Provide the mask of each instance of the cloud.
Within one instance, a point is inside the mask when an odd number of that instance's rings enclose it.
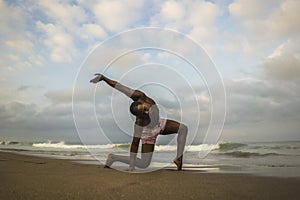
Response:
[[[220,32],[216,25],[218,17],[222,16],[223,12],[220,7],[216,4],[208,1],[192,1],[163,1],[158,4],[159,11],[153,14],[149,21],[151,26],[156,26],[168,28],[176,30],[188,35],[203,46],[203,48],[211,54],[213,54],[215,50],[214,46],[215,42],[219,36]]]
[[[197,40],[205,39],[193,34],[193,30],[200,29],[207,30],[207,32],[214,31],[216,30],[211,30],[215,22],[216,18],[222,14],[222,12],[219,7],[215,4],[210,2],[204,1],[182,1],[184,2],[176,1],[166,1],[157,6],[160,8],[159,13],[155,14],[150,20],[151,25],[158,26],[162,26],[167,28],[171,28],[182,31],[185,33],[189,33],[191,31],[190,35],[194,36]]]
[[[246,30],[242,30],[242,32],[246,37],[260,41],[264,44],[267,42],[269,43],[274,41],[274,39],[284,39],[288,37],[294,37],[299,35],[300,27],[299,17],[300,17],[298,10],[300,9],[300,2],[295,0],[275,1],[275,2],[270,0],[266,1],[262,1],[256,0],[250,2],[243,0],[237,0],[228,6],[231,16]]]
[[[292,53],[292,48],[293,47],[287,47],[287,44],[295,43],[295,46],[299,44],[300,25],[298,20],[299,16],[300,1],[288,0],[281,1],[277,0],[273,1],[270,0],[264,1],[255,0],[250,2],[243,0],[236,0],[231,3],[228,6],[230,17],[228,18],[231,25],[230,32],[226,34],[225,50],[228,50],[234,53],[232,59],[242,60],[242,62],[237,63],[239,68],[252,62],[252,66],[255,65],[259,66],[263,65],[263,73],[268,74],[268,78],[275,78],[283,80],[286,80],[289,75],[285,74],[293,71],[298,75],[297,64],[296,48]],[[290,55],[286,54],[275,58],[275,54],[282,54],[281,50],[279,49],[286,45],[284,51],[290,52]],[[229,57],[227,55],[224,59]],[[290,48],[291,50],[286,49]]]
[[[72,89],[62,89],[64,90],[53,91],[49,91],[45,93],[45,96],[49,99],[54,103],[68,103],[72,102],[72,91],[73,93]]]
[[[10,49],[19,53],[28,54],[32,54],[34,51],[34,45],[31,41],[27,40],[16,40],[13,39],[5,41],[5,43],[6,47]]]
[[[31,88],[31,86],[27,85],[22,85],[18,87],[17,90],[18,91],[25,91]]]
[[[183,6],[181,2],[171,1],[165,1],[161,7],[161,14],[166,21],[168,21],[179,20],[183,18],[185,14],[185,11]]]
[[[279,1],[269,0],[262,1],[258,0],[253,0],[249,2],[250,1],[244,0],[235,0],[235,1],[231,3],[228,7],[230,14],[239,20],[244,22],[258,19],[262,19],[266,17],[269,13],[269,9],[266,8],[270,8],[273,3],[273,6],[275,2],[275,4]]]
[[[99,25],[98,24],[94,24],[88,23],[90,24],[84,24],[78,29],[80,30],[79,37],[83,39],[101,39],[107,36],[107,34],[103,28]]]
[[[34,104],[25,104],[20,102],[14,101],[13,101],[6,104],[2,104],[0,107],[0,115],[1,125],[4,127],[9,127],[13,124],[23,123],[23,122],[27,121],[30,117],[35,115],[36,113],[36,105]]]
[[[43,44],[47,46],[51,52],[50,57],[52,61],[57,62],[67,63],[71,63],[72,60],[76,53],[76,50],[72,35],[68,33],[61,27],[57,25],[51,24],[52,23],[45,24],[40,21],[39,20],[36,24],[38,28],[40,30],[45,32],[46,36],[43,40]]]
[[[271,80],[262,80],[250,78],[251,79],[230,80],[226,80],[225,84],[227,89],[228,102],[227,113],[226,126],[237,126],[243,124],[252,125],[259,122],[275,122],[283,124],[287,122],[292,123],[298,123],[300,108],[297,104],[300,100],[299,91],[299,87],[295,86],[289,88],[281,83],[275,82]]]
[[[20,70],[27,70],[32,68],[32,64],[28,58],[35,53],[35,47],[31,37],[32,35],[27,29],[28,22],[30,19],[30,15],[23,9],[21,7],[10,4],[5,1],[1,0],[0,3],[0,28],[1,32],[0,35],[2,43],[0,49],[1,55],[0,53],[1,65],[3,66],[3,70],[13,71]]]
[[[222,10],[215,4],[211,2],[205,1],[197,1],[188,5],[189,9],[187,12],[189,13],[189,16],[187,16],[189,23],[195,27],[204,26],[210,26],[214,25],[215,21],[217,17],[223,14]]]
[[[26,21],[27,17],[25,13],[21,8],[17,7],[12,7],[8,5],[6,1],[2,0],[0,0],[0,18],[1,36],[20,39],[23,38],[21,34],[25,33]],[[15,31],[17,29],[20,31]]]
[[[299,22],[300,15],[299,11],[300,7],[300,1],[296,0],[284,0],[286,1],[281,1],[280,7],[274,11],[270,17],[266,22],[267,27],[269,32],[267,33],[273,33],[270,35],[277,36],[278,38],[293,37],[298,37],[300,32],[300,20]]]
[[[46,130],[52,130],[52,131],[64,129],[74,129],[73,117],[72,113],[72,109],[71,105],[62,105],[52,104],[43,108],[42,110],[38,110],[36,104],[28,104],[20,102],[13,101],[6,104],[2,104],[0,107],[0,121],[1,127],[0,129],[2,133],[9,129],[11,133],[12,132],[16,131],[20,134],[23,134],[25,132],[29,132],[37,130],[45,131]]]
[[[73,99],[74,102],[73,103],[76,104],[83,102],[92,103],[93,105],[94,101],[94,97],[96,100],[101,102],[101,99],[110,97],[112,90],[113,89],[108,86],[99,86],[101,85],[96,86],[90,85],[90,87],[88,88],[75,87],[73,91],[73,88],[67,88],[59,90],[54,90],[46,92],[45,95],[52,103],[59,104],[67,104],[71,103]],[[101,96],[101,98],[97,98],[97,97]],[[102,84],[104,83],[100,83],[98,84]],[[87,82],[88,84],[88,79]]]
[[[300,59],[292,55],[284,55],[286,56],[281,56],[277,58],[270,59],[265,63],[264,67],[266,71],[270,78],[271,77],[277,79],[277,80],[290,81],[300,80]]]
[[[51,1],[37,0],[39,1],[34,1],[36,5],[35,8],[43,12],[49,18],[54,20],[59,24],[63,26],[67,29],[71,29],[78,24],[82,23],[87,20],[87,15],[85,11],[79,6],[68,1],[53,0]]]
[[[292,82],[290,81],[299,81],[300,79],[300,38],[296,38],[298,39],[292,39],[285,42],[277,47],[269,57],[268,57],[263,65],[263,69],[264,69],[268,77],[276,80]]]
[[[94,5],[93,6],[92,10],[98,21],[101,24],[108,30],[113,32],[120,31],[122,30],[130,27],[141,19],[144,3],[143,1],[135,0],[128,0],[118,1],[115,0],[111,1],[102,1]]]

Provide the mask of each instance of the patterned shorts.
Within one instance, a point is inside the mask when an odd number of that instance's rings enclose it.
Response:
[[[141,136],[142,144],[155,144],[156,140],[158,135],[164,131],[166,125],[167,119],[160,118],[159,120],[159,124],[152,128],[143,127],[145,128],[143,128]]]

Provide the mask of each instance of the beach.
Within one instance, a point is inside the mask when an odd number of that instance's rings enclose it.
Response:
[[[104,199],[179,199],[276,199],[300,199],[299,187],[300,183],[300,178],[282,177],[267,177],[242,174],[235,174],[209,173],[193,171],[178,171],[163,169],[154,172],[146,173],[128,173],[122,172],[112,169],[104,169],[103,166],[77,163],[69,160],[44,158],[4,152],[0,152],[0,177],[1,181],[0,194],[0,199]]]

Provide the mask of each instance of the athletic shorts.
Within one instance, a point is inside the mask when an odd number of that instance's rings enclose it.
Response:
[[[142,144],[155,144],[157,137],[160,134],[164,131],[166,125],[167,119],[161,118],[159,120],[159,124],[152,128],[143,127],[145,128],[143,128],[141,136]]]

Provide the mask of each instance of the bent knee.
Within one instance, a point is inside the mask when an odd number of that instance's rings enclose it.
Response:
[[[140,162],[138,167],[141,168],[145,169],[145,168],[149,167],[149,166],[151,162],[151,158],[149,159],[150,158],[146,158],[139,160],[142,162]]]
[[[149,166],[151,162],[149,161],[145,162],[139,163],[141,164],[137,167],[144,169],[148,167],[149,167]]]
[[[186,133],[188,132],[188,127],[184,124],[180,124],[179,132]]]
[[[148,167],[149,167],[150,163],[149,161],[149,163],[145,163],[140,166],[140,168],[144,169]]]

